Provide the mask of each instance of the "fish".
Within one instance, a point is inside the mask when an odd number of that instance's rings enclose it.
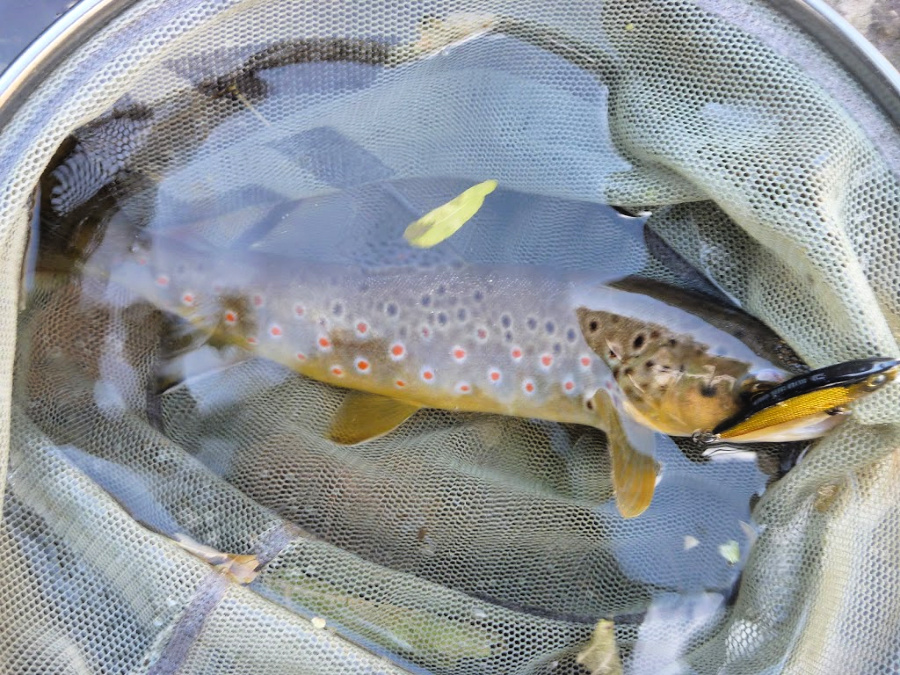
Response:
[[[616,506],[623,517],[636,517],[650,505],[661,468],[653,456],[658,433],[691,437],[739,414],[753,395],[791,378],[789,348],[760,322],[730,307],[711,305],[707,299],[638,278],[602,284],[594,274],[521,266],[483,266],[460,263],[370,269],[314,263],[266,253],[217,251],[163,235],[122,246],[108,236],[83,265],[164,310],[178,315],[220,345],[234,345],[312,378],[349,390],[328,434],[335,443],[356,444],[387,434],[423,408],[502,414],[593,426],[607,433]],[[821,436],[843,419],[834,415],[830,424],[809,430],[809,437]]]

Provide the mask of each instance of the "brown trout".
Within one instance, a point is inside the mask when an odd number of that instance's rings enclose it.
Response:
[[[233,344],[313,378],[352,390],[333,421],[332,440],[351,445],[388,433],[422,407],[512,415],[594,426],[607,432],[617,506],[624,517],[638,516],[651,502],[659,469],[654,454],[655,432],[685,437],[710,430],[740,412],[750,394],[789,378],[777,351],[785,345],[762,324],[733,309],[716,305],[646,280],[605,286],[589,276],[528,268],[459,265],[368,270],[314,264],[271,255],[207,252],[161,237],[148,244],[117,247],[106,241],[86,264],[160,308],[178,314],[221,343]],[[842,420],[839,415],[806,426],[802,419],[775,440],[816,438]],[[753,440],[769,440],[759,431]]]

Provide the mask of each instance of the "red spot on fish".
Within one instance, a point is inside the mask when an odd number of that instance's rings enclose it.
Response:
[[[283,331],[281,327],[277,325],[272,325],[269,330],[270,336],[277,338],[283,336]]]
[[[499,382],[501,378],[501,372],[495,369],[489,370],[489,379],[493,382]]]
[[[169,285],[171,279],[166,275],[162,274],[156,277],[155,283],[161,287],[165,287]]]
[[[452,352],[454,359],[460,362],[464,361],[466,357],[466,353],[465,350],[459,347],[455,347]]]
[[[569,392],[573,391],[575,387],[575,385],[574,381],[570,380],[566,380],[563,385],[564,389]]]
[[[425,339],[429,339],[431,335],[431,330],[427,327],[422,327],[421,332],[422,337]]]
[[[358,322],[356,328],[357,332],[362,335],[366,333],[368,330],[368,325],[364,322]]]
[[[333,366],[331,369],[331,373],[336,376],[340,377],[343,376],[344,372],[342,368],[338,366]]]
[[[529,394],[533,393],[535,390],[535,384],[530,380],[526,380],[523,385],[524,391]]]
[[[396,380],[395,385],[396,387],[401,388],[405,387],[406,386],[406,382],[402,380]]]
[[[294,307],[294,311],[297,318],[304,316],[305,312],[305,308],[301,305],[297,303]]]
[[[390,353],[392,360],[399,360],[403,358],[405,354],[405,347],[400,343],[394,343],[390,348]]]
[[[250,345],[255,345],[259,342],[258,341],[256,337],[248,337],[246,341]]]
[[[542,365],[549,368],[552,365],[553,359],[552,355],[545,354],[542,355],[540,360]]]
[[[370,368],[370,365],[368,361],[362,358],[358,358],[355,362],[355,365],[358,371],[364,373],[368,372]]]
[[[522,358],[523,354],[522,350],[518,347],[513,347],[510,353],[513,360],[518,361]]]
[[[228,324],[232,325],[237,323],[238,318],[236,313],[233,311],[227,311],[224,315],[224,321]]]
[[[479,328],[476,332],[478,339],[482,340],[486,340],[488,336],[487,330],[483,328]]]
[[[192,306],[195,301],[195,296],[189,292],[182,295],[182,303],[187,306]]]
[[[254,306],[259,307],[263,305],[264,301],[264,299],[262,295],[256,294],[252,296],[252,302]]]
[[[318,338],[317,342],[318,346],[321,351],[330,351],[332,347],[332,343],[329,338],[323,336]]]
[[[304,361],[308,358],[307,357],[304,353],[300,352],[298,352],[295,356],[298,361]]]
[[[591,366],[591,358],[587,356],[582,356],[580,360],[581,365],[586,368]]]
[[[468,383],[462,382],[457,384],[456,388],[457,392],[464,394],[471,392],[471,387]]]
[[[430,382],[434,380],[435,376],[433,370],[426,368],[422,370],[421,375],[422,379],[426,381],[426,382]]]

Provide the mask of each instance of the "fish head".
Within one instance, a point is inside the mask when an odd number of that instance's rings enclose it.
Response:
[[[622,393],[624,411],[642,424],[656,431],[675,436],[690,436],[698,431],[712,429],[720,422],[736,414],[746,403],[748,392],[784,378],[779,370],[753,372],[753,364],[745,360],[714,354],[708,346],[689,334],[678,333],[661,324],[605,311],[580,307],[577,311],[580,328],[590,348],[606,363]]]

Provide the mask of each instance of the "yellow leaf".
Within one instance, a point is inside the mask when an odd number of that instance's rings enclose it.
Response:
[[[413,246],[419,248],[430,248],[447,239],[478,212],[482,205],[485,197],[496,189],[498,184],[496,180],[487,180],[468,189],[447,203],[433,210],[412,223],[405,229],[404,238]]]

